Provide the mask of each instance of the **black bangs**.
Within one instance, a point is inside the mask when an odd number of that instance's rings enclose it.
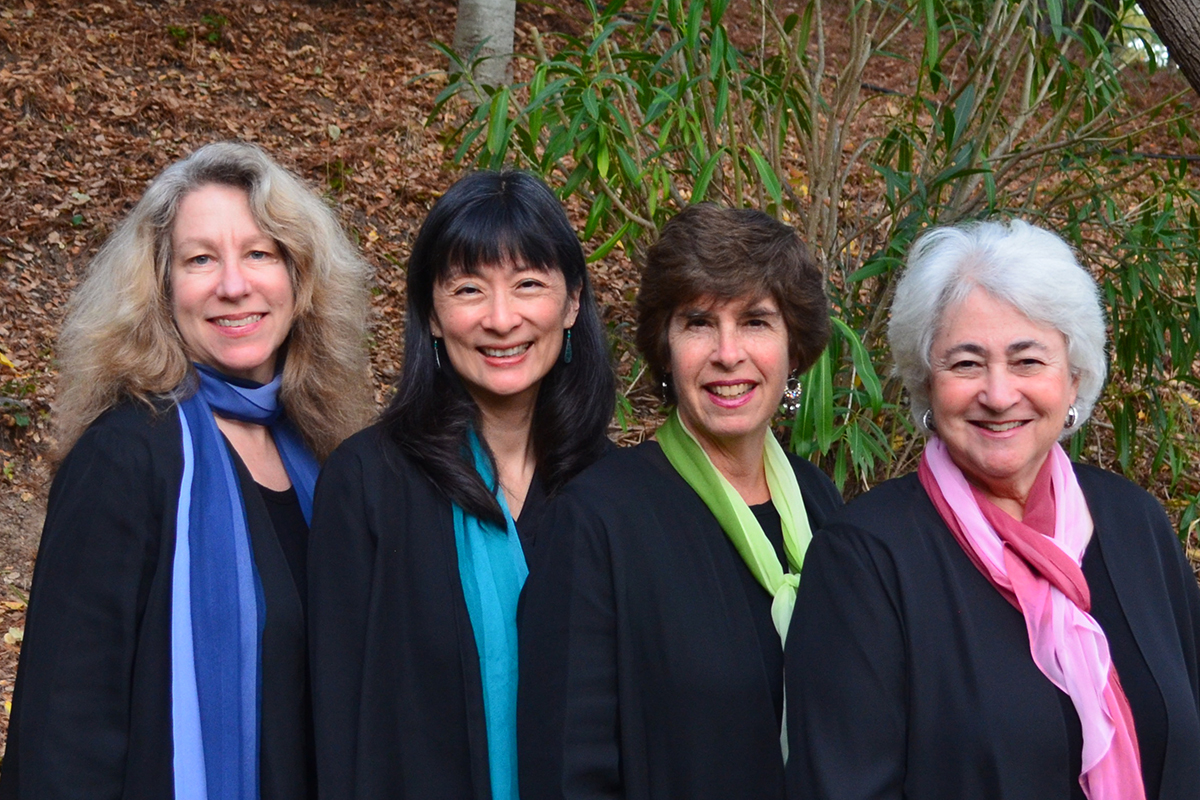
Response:
[[[532,230],[527,222],[513,217],[527,216],[524,209],[511,206],[494,207],[480,202],[477,207],[447,225],[443,235],[443,252],[438,254],[434,282],[440,282],[463,274],[477,275],[482,267],[505,265],[544,272],[562,271],[554,243],[545,236],[544,225],[539,231]]]

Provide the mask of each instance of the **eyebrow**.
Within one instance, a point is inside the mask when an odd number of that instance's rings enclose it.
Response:
[[[966,342],[955,345],[947,350],[943,356],[947,357],[964,352],[982,357],[987,355],[984,347],[976,343]],[[1015,342],[1006,347],[1006,355],[1011,356],[1029,349],[1046,350],[1046,345],[1037,340],[1030,339]]]

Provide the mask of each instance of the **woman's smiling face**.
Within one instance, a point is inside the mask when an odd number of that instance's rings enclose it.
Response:
[[[430,322],[433,335],[441,339],[447,357],[477,403],[482,406],[523,397],[532,403],[536,398],[540,383],[559,357],[563,347],[564,331],[573,325],[579,309],[579,292],[568,292],[564,276],[556,269],[541,270],[518,264],[482,265],[475,274],[459,273],[433,285],[433,311]]]
[[[260,229],[252,214],[246,192],[240,188],[210,183],[192,191],[181,199],[172,231],[172,258],[169,279],[173,315],[189,357],[231,376],[266,382],[273,377],[277,353],[290,331],[294,309],[294,296],[290,270],[277,243]]]
[[[1016,500],[1022,505],[1045,458],[1063,430],[1068,409],[1075,400],[1078,381],[1071,375],[1066,338],[1057,329],[1034,322],[1009,303],[996,299],[981,289],[975,289],[964,301],[946,311],[931,349],[930,399],[936,435],[945,442],[951,458],[971,482],[993,498]]]
[[[769,296],[761,298],[740,298],[728,301],[700,298],[675,310],[669,324],[670,371],[681,420],[711,455],[714,447],[726,448],[747,437],[762,438],[780,402],[790,369],[787,328],[776,301]]]

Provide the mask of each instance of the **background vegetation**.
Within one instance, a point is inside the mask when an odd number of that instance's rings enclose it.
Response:
[[[822,463],[849,494],[914,467],[919,450],[898,382],[876,370],[889,362],[885,340],[886,310],[907,245],[927,226],[992,216],[1021,216],[1057,231],[1074,244],[1102,287],[1111,325],[1111,377],[1093,420],[1069,442],[1073,454],[1122,472],[1162,496],[1184,535],[1196,525],[1200,492],[1197,358],[1200,345],[1200,227],[1194,175],[1198,138],[1192,93],[1155,98],[1134,97],[1127,74],[1133,62],[1153,72],[1162,51],[1131,0],[856,1],[832,16],[821,0],[806,0],[784,15],[773,2],[753,0],[754,35],[736,42],[725,22],[730,0],[649,0],[639,4],[586,0],[590,17],[581,35],[534,33],[522,80],[511,86],[477,86],[463,61],[430,117],[470,100],[464,120],[448,134],[458,162],[495,168],[509,163],[537,171],[588,210],[583,235],[597,261],[620,247],[637,263],[663,223],[684,204],[706,200],[757,207],[796,226],[821,260],[838,320],[831,348],[806,376],[803,407],[788,424],[792,449]],[[652,391],[619,326],[613,341],[624,362],[623,420],[653,412]],[[868,79],[881,73],[901,77],[882,87]]]

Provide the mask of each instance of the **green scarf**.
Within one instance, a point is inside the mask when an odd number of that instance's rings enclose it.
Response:
[[[757,580],[773,597],[771,610],[773,621],[782,641],[786,641],[805,553],[812,538],[812,534],[800,489],[793,470],[781,446],[769,432],[765,435],[764,466],[772,500],[781,518],[786,556],[793,571],[784,573],[774,548],[748,505],[714,465],[699,443],[680,421],[677,410],[673,410],[655,436],[669,462],[699,496],[717,520]]]

